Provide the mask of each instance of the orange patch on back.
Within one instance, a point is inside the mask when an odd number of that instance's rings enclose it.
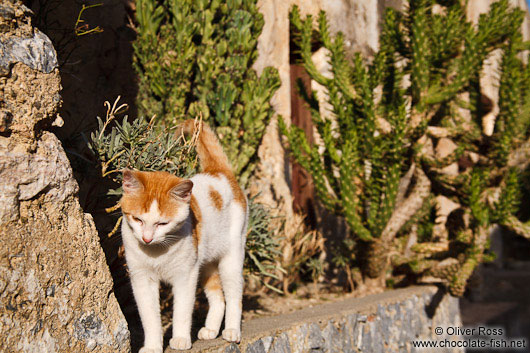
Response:
[[[234,196],[234,201],[242,206],[244,210],[246,210],[247,204],[247,200],[234,175],[232,171],[224,169],[225,170],[212,170],[206,172],[213,176],[218,177],[222,175],[226,177],[229,183],[232,192]]]
[[[192,194],[190,202],[190,208],[192,219],[192,234],[195,247],[197,250],[201,239],[202,219],[202,215],[198,204],[196,199]]]
[[[247,200],[236,179],[232,170],[229,162],[222,148],[218,139],[215,134],[207,124],[203,123],[197,123],[193,120],[189,119],[179,125],[178,134],[184,132],[188,134],[193,134],[196,129],[200,129],[196,148],[198,153],[203,172],[210,175],[215,176],[223,175],[227,178],[234,196],[234,201],[240,204],[246,210],[247,204]]]
[[[242,206],[245,211],[247,207],[247,200],[235,177],[232,172],[231,175],[227,177],[233,193],[234,195],[234,200]]]
[[[210,185],[209,192],[209,196],[215,208],[220,211],[221,209],[222,211],[223,204],[223,200],[221,194],[217,191],[211,186]]]

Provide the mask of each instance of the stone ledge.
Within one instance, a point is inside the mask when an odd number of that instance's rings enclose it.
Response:
[[[436,336],[432,330],[439,326],[460,326],[461,322],[457,298],[439,293],[438,288],[431,286],[417,286],[380,293],[360,298],[352,298],[307,308],[288,314],[254,319],[243,323],[243,339],[239,345],[229,344],[221,339],[209,341],[195,341],[191,352],[204,352],[289,353],[314,351],[315,352],[413,352],[411,341],[415,339],[450,339],[450,337]],[[173,353],[178,352],[168,348],[165,353]],[[440,349],[436,352],[445,352]]]

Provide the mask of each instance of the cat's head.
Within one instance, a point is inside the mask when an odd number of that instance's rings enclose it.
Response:
[[[143,172],[128,170],[123,170],[123,195],[121,201],[121,206],[124,220],[130,227],[136,239],[143,244],[163,244],[172,240],[175,235],[175,231],[179,229],[188,217],[190,210],[191,193],[193,184],[190,180],[180,178],[165,172]]]

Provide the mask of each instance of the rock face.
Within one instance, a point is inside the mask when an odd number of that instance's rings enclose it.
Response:
[[[0,0],[0,338],[0,352],[129,352],[129,334],[126,323],[114,295],[112,281],[92,218],[81,209],[77,197],[78,187],[65,153],[57,137],[46,129],[63,122],[56,113],[61,101],[59,93],[61,88],[55,51],[46,36],[32,27],[28,14],[29,10],[18,2]]]
[[[8,38],[0,43],[0,66],[3,71],[8,71],[11,64],[18,62],[24,63],[32,69],[42,71],[49,74],[53,69],[57,67],[57,60],[53,46],[49,38],[41,32],[35,32],[33,37],[27,38],[14,37]]]

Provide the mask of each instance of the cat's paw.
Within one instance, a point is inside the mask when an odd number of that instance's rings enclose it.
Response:
[[[162,353],[164,349],[160,348],[142,347],[139,351],[138,353]]]
[[[191,342],[191,338],[187,337],[175,337],[170,340],[169,344],[172,349],[177,350],[186,350],[191,348],[192,346]]]
[[[239,329],[224,329],[222,333],[223,339],[227,340],[226,341],[239,343],[241,340],[241,333]]]
[[[202,327],[204,328],[201,328],[198,334],[198,338],[202,340],[209,340],[214,339],[216,338],[218,334],[218,330],[215,330],[209,329],[206,327]]]

